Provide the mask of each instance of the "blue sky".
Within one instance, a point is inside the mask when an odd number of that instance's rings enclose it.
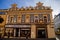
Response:
[[[18,4],[18,6],[19,8],[23,6],[26,6],[24,7],[29,6],[36,6],[36,3],[40,1],[40,2],[45,3],[42,5],[46,6],[50,6],[53,10],[52,14],[53,12],[53,18],[55,14],[56,16],[59,12],[60,14],[60,0],[0,0],[0,9],[7,9],[11,7],[11,4],[15,4],[14,3]]]

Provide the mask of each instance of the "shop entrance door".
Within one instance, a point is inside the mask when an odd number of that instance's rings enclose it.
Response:
[[[19,28],[16,28],[16,37],[20,36],[19,35]]]
[[[45,30],[38,30],[37,33],[37,38],[46,38],[46,34]]]
[[[30,38],[31,33],[30,30],[31,29],[22,29],[21,28],[20,33],[21,38]]]

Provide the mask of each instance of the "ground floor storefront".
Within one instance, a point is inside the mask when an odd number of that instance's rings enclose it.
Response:
[[[14,37],[19,38],[47,38],[47,32],[46,27],[43,27],[47,25],[42,26],[38,25],[40,26],[34,25],[6,25],[4,35],[5,33],[4,37],[7,38],[16,38]]]
[[[42,38],[40,39],[44,38],[47,39],[48,38],[48,34],[47,25],[38,25],[32,24],[34,25],[5,25],[4,36],[4,38],[14,38],[27,39],[37,39]]]

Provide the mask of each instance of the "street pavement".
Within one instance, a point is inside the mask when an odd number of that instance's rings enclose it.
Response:
[[[60,35],[56,35],[56,40],[60,40]]]

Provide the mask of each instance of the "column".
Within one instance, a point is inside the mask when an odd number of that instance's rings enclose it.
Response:
[[[19,28],[19,32],[18,36],[20,37],[20,30]]]
[[[16,29],[14,29],[14,38],[16,35]]]
[[[36,38],[36,26],[35,25],[31,25],[31,38]]]

